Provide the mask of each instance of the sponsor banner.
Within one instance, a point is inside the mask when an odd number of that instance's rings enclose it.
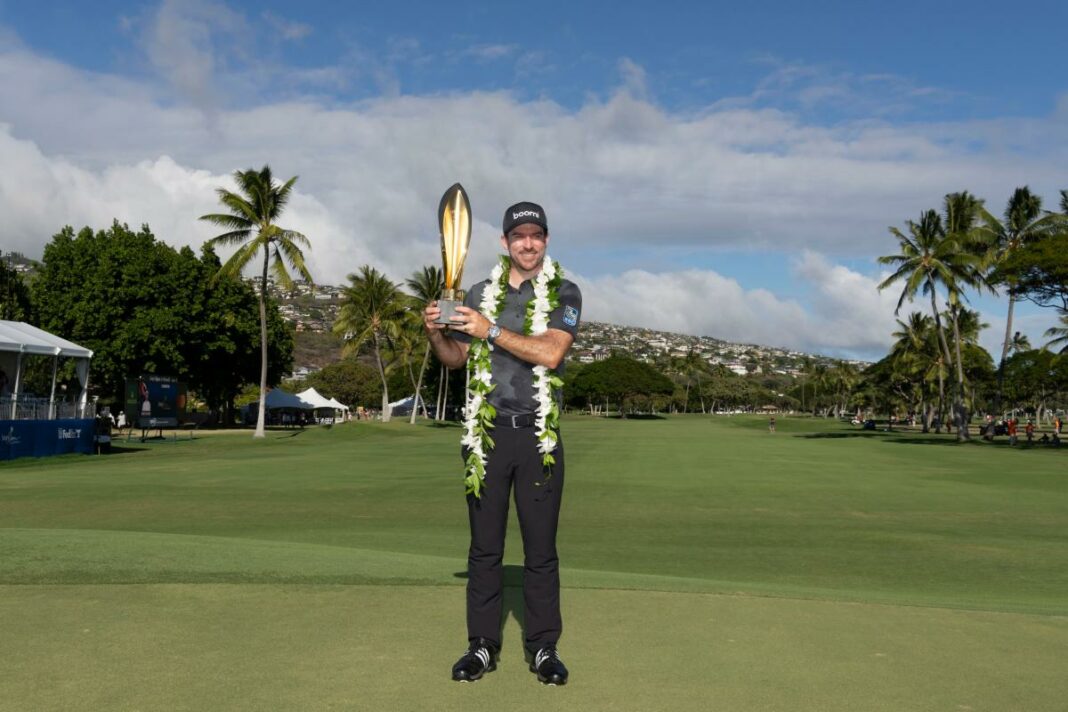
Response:
[[[38,457],[72,453],[92,454],[93,450],[94,419],[61,419],[59,420],[0,420],[0,460],[7,460],[25,456]]]

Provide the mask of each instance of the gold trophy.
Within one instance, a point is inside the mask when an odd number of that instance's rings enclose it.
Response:
[[[464,293],[461,287],[462,272],[467,255],[471,236],[471,210],[467,194],[460,183],[456,183],[443,194],[438,210],[444,271],[444,289],[438,302],[441,314],[436,323],[449,324],[451,317],[457,315],[456,308],[463,305]]]

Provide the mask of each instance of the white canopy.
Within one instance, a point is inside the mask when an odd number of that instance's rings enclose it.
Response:
[[[313,386],[303,391],[296,395],[314,409],[335,409],[348,410],[348,407],[340,403],[334,399],[328,399],[318,393]]]
[[[88,359],[94,355],[92,351],[69,341],[23,322],[8,321],[0,320],[0,351],[28,353],[38,355],[71,357]]]
[[[268,392],[265,402],[268,409],[289,408],[303,410],[307,410],[313,407],[298,396],[278,388],[276,388]]]
[[[89,361],[93,355],[93,351],[24,322],[0,320],[0,369],[5,377],[0,380],[0,395],[11,394],[10,419],[19,418],[18,402],[23,389],[24,356],[52,357],[52,384],[49,398],[48,419],[56,418],[55,390],[59,357],[75,358],[77,376],[81,387],[79,402],[80,413],[84,415],[88,394]],[[40,418],[34,407],[31,415],[22,417]],[[13,372],[13,376],[7,373],[8,368]]]

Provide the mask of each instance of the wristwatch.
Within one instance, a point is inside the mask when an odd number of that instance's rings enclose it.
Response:
[[[491,324],[488,331],[486,339],[488,343],[492,344],[496,338],[498,338],[501,333],[501,328],[496,324]]]

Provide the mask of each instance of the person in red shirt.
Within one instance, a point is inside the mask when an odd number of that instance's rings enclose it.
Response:
[[[1034,438],[1034,430],[1035,430],[1033,422],[1029,419],[1025,427],[1025,431],[1028,443],[1032,443]]]
[[[1017,443],[1017,425],[1018,421],[1014,418],[1010,418],[1007,423],[1007,431],[1009,438],[1009,442],[1011,446],[1015,446]]]

